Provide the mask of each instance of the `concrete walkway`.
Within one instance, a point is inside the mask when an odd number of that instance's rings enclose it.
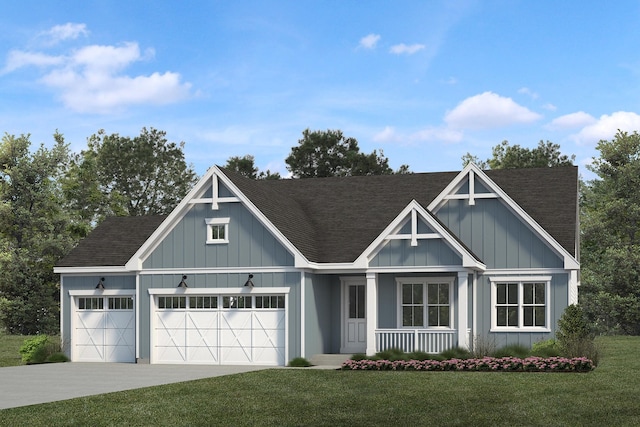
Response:
[[[269,368],[258,366],[222,366],[200,365],[161,365],[114,363],[88,363],[75,362],[9,367],[0,368],[0,409],[24,406],[119,391],[240,373]]]

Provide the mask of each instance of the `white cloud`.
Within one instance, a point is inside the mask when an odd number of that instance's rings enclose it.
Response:
[[[571,137],[579,144],[595,144],[601,140],[608,140],[613,139],[618,130],[629,132],[640,130],[640,115],[633,112],[618,111],[620,112],[615,112],[610,115],[603,115],[596,121],[586,126],[576,134]]]
[[[64,63],[65,58],[61,56],[53,56],[37,52],[27,52],[16,50],[8,52],[6,63],[0,74],[5,74],[16,70],[23,67],[30,66],[45,67],[59,65]]]
[[[547,103],[542,106],[543,109],[550,111],[555,111],[557,110],[557,106],[553,105],[555,104]]]
[[[360,41],[359,46],[366,49],[374,49],[376,46],[381,37],[380,35],[374,34],[372,33],[360,39]]]
[[[581,128],[591,124],[597,121],[594,117],[582,111],[577,112],[561,116],[556,118],[544,127],[551,130],[561,130]]]
[[[37,66],[47,69],[38,82],[57,91],[59,97],[66,107],[75,111],[89,113],[109,113],[127,106],[144,104],[161,105],[177,102],[190,96],[190,84],[182,81],[180,74],[173,72],[155,72],[149,75],[127,75],[123,71],[135,63],[153,58],[154,53],[151,48],[142,53],[137,43],[130,42],[117,46],[89,45],[62,55],[54,56],[39,52],[31,52],[13,51],[9,53],[6,64],[2,72],[7,73],[28,66]],[[87,30],[82,26],[81,28],[60,26],[59,37],[72,37]]]
[[[73,39],[77,39],[80,35],[87,36],[89,33],[85,24],[67,23],[63,25],[57,25],[46,31],[39,34],[40,38],[44,39],[44,44],[51,46],[57,44],[62,41]]]
[[[413,144],[419,142],[432,142],[436,141],[448,143],[455,143],[461,141],[463,137],[463,133],[462,131],[445,127],[433,127],[433,126],[405,135],[397,133],[393,127],[387,126],[380,132],[372,137],[375,142],[391,143],[392,142],[408,144]]]
[[[519,105],[510,98],[501,96],[492,92],[484,92],[484,93],[467,98],[460,103],[451,111],[446,114],[444,120],[451,128],[458,129],[481,129],[501,127],[515,124],[526,123],[530,123],[539,120],[542,116],[524,107]]]
[[[532,91],[528,88],[527,87],[523,87],[518,90],[518,93],[530,96],[532,99],[536,99],[540,96],[538,94]]]
[[[425,48],[427,46],[420,44],[406,45],[402,42],[401,44],[395,45],[390,48],[390,53],[397,54],[397,55],[404,54],[411,55]]]

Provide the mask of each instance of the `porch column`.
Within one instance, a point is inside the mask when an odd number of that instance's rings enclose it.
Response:
[[[457,312],[458,328],[458,346],[463,348],[470,349],[468,333],[468,272],[458,272],[458,308]]]
[[[366,323],[367,327],[366,338],[366,355],[374,355],[376,352],[376,342],[375,331],[378,325],[377,316],[378,307],[377,306],[377,273],[366,273]]]

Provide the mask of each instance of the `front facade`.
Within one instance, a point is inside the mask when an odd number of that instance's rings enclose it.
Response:
[[[61,276],[61,334],[64,347],[73,361],[284,365],[294,358],[330,353],[372,353],[389,348],[436,353],[455,346],[471,348],[475,339],[493,338],[498,345],[517,343],[528,345],[553,336],[557,322],[566,306],[577,302],[578,276],[577,167],[484,171],[471,164],[460,172],[299,180],[253,181],[221,168],[212,167],[172,213],[165,217],[108,218],[54,268]]]

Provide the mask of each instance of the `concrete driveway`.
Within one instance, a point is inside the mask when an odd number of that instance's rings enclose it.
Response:
[[[269,367],[250,366],[173,365],[161,365],[114,363],[89,363],[73,362],[0,368],[0,409],[30,405],[112,392],[180,382],[265,369]]]

